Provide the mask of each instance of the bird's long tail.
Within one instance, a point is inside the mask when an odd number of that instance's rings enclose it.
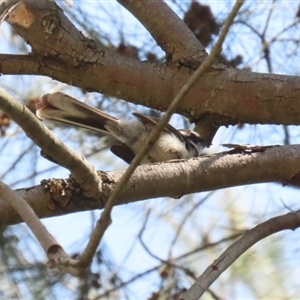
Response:
[[[67,95],[60,92],[44,95],[36,105],[36,112],[37,116],[41,119],[56,121],[89,129],[95,131],[109,133],[105,127],[106,123],[112,121],[110,122],[116,123],[118,119],[96,108],[87,105]]]

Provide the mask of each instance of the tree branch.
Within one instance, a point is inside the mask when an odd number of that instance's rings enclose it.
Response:
[[[66,146],[47,128],[36,118],[28,108],[21,104],[11,96],[7,92],[0,88],[0,108],[23,129],[27,136],[47,154],[61,165],[65,167],[70,171],[86,193],[92,197],[98,194],[99,183],[99,179],[93,167],[81,156]]]
[[[65,271],[76,276],[80,275],[83,270],[75,268],[67,265],[76,261],[72,259],[68,255],[49,232],[36,215],[32,209],[24,199],[14,191],[10,189],[10,187],[2,182],[0,182],[0,196],[8,202],[22,218],[35,236],[47,255],[49,260],[48,264],[50,267],[57,266],[61,271]]]
[[[4,199],[14,207],[14,208],[26,223],[38,240],[42,247],[46,253],[48,252],[50,247],[58,245],[54,237],[50,235],[45,227],[37,217],[32,209],[27,202],[22,199],[16,192],[10,189],[10,187],[2,182],[0,182],[0,194],[2,199]]]
[[[296,186],[300,186],[300,145],[291,145],[289,146],[258,147],[256,152],[247,152],[235,153],[231,151],[187,160],[178,160],[162,163],[143,165],[137,168],[119,197],[117,205],[159,197],[166,197],[179,198],[187,194],[243,185],[267,182],[279,182]],[[80,211],[102,209],[125,171],[118,170],[110,172],[98,172],[102,185],[96,198],[87,198],[72,179],[54,179],[45,181],[39,186],[23,189],[17,191],[30,205],[39,217],[57,216]],[[0,227],[18,223],[22,220],[11,207],[4,202],[0,200]]]
[[[111,221],[111,212],[116,201],[135,170],[145,156],[153,146],[159,137],[163,129],[168,123],[177,106],[189,92],[196,83],[211,66],[221,51],[221,47],[227,33],[239,8],[243,3],[241,0],[240,3],[237,2],[228,18],[217,42],[213,48],[210,54],[197,70],[189,79],[172,101],[165,114],[152,131],[147,141],[141,148],[120,180],[113,192],[110,196],[106,204],[99,220],[93,232],[84,252],[80,256],[82,262],[87,265],[90,265],[91,261],[102,238]]]
[[[300,211],[298,211],[289,213],[282,216],[275,217],[258,225],[245,233],[242,237],[223,252],[221,256],[212,263],[202,274],[197,280],[180,298],[180,300],[184,300],[199,299],[211,284],[236,260],[252,246],[261,240],[273,234],[287,229],[294,230],[300,226]]]
[[[178,61],[187,66],[188,65],[196,67],[199,66],[200,62],[204,60],[207,54],[204,48],[199,41],[186,25],[166,3],[162,0],[152,1],[147,1],[139,0],[135,1],[119,0],[117,1],[124,6],[128,10],[140,21],[151,34],[157,43],[165,52],[167,57],[175,62]]]
[[[186,96],[186,100],[179,105],[176,112],[186,116],[192,120],[200,122],[208,116],[213,117],[215,126],[228,125],[234,125],[238,123],[261,124],[271,124],[300,125],[300,106],[298,100],[300,98],[299,77],[271,74],[264,74],[235,69],[228,69],[205,73],[198,85],[194,86],[190,93]],[[144,105],[161,110],[166,110],[170,102],[189,77],[190,73],[183,69],[179,71],[170,66],[156,66],[138,61],[117,56],[113,59],[110,55],[99,58],[98,63],[94,64],[85,63],[75,68],[51,58],[32,56],[0,55],[0,72],[4,74],[23,74],[46,75],[66,83],[77,86],[89,91],[96,91],[125,99],[134,103]]]
[[[191,75],[191,70],[187,68],[178,69],[174,64],[168,65],[155,65],[124,57],[103,48],[98,48],[93,41],[83,36],[63,14],[59,8],[53,8],[53,2],[51,7],[39,8],[38,13],[33,10],[35,20],[29,28],[23,28],[13,24],[15,30],[29,43],[38,55],[26,56],[16,56],[0,55],[0,73],[5,74],[26,74],[45,75],[69,84],[77,86],[89,91],[96,91],[139,104],[165,111],[169,104]],[[194,86],[184,102],[179,105],[176,112],[184,115],[194,122],[204,122],[209,117],[214,119],[214,123],[209,126],[232,125],[239,123],[262,124],[299,124],[300,107],[298,99],[300,98],[299,77],[281,75],[252,73],[248,71],[222,67],[207,73],[201,78],[201,82]],[[56,20],[51,27],[50,20]],[[33,5],[39,3],[36,1],[31,3]],[[46,27],[40,27],[42,23]],[[49,27],[54,31],[48,31]]]
[[[1,0],[0,3],[0,25],[2,22],[7,16],[15,7],[15,5],[21,0]]]

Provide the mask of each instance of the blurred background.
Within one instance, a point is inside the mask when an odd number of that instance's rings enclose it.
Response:
[[[298,189],[272,183],[231,188],[185,196],[178,200],[167,198],[153,199],[116,207],[113,211],[113,222],[107,231],[87,276],[80,279],[45,268],[46,256],[26,226],[22,224],[0,229],[0,298],[8,299],[176,299],[181,292],[190,287],[196,277],[245,231],[270,218],[299,208],[299,194]],[[299,76],[300,11],[298,1],[248,1],[242,7],[226,38],[220,60],[232,66],[255,72],[284,74]],[[298,231],[286,231],[264,239],[244,254],[213,284],[202,299],[297,299],[300,292],[300,248]],[[78,29],[97,43],[121,54],[152,63],[161,63],[165,61],[164,53],[139,21],[115,1],[76,1],[72,2],[57,1]],[[0,179],[15,189],[37,185],[43,179],[68,177],[68,171],[46,160],[40,156],[38,147],[33,144],[16,124],[0,111]],[[119,117],[130,118],[132,110],[159,117],[159,112],[104,95],[88,92],[42,76],[5,76],[0,77],[1,86],[34,111],[34,104],[38,97],[49,92],[61,91]],[[233,5],[234,1],[187,1],[174,0],[166,1],[194,33],[209,52],[217,38],[220,30]],[[205,150],[206,155],[226,150],[219,145],[225,143],[247,143],[256,145],[295,144],[300,142],[300,134],[297,126],[282,126],[241,124],[225,128],[220,128],[210,148]],[[128,166],[109,151],[109,138],[88,131],[56,123],[44,122],[63,141],[84,156],[99,170],[114,170]],[[75,255],[83,249],[99,216],[100,210],[44,219],[43,222],[70,255]],[[0,53],[23,54],[30,52],[30,47],[4,22],[0,28]],[[178,128],[194,128],[183,116],[174,115],[170,123]]]

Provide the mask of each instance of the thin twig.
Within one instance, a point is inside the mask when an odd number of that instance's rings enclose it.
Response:
[[[23,129],[25,133],[31,140],[48,154],[62,166],[66,167],[72,174],[76,180],[82,187],[88,197],[96,197],[99,193],[99,178],[96,171],[94,169],[84,158],[68,147],[63,143],[47,128],[43,125],[29,109],[20,103],[4,90],[0,87],[0,109],[2,110]]]
[[[151,209],[149,209],[146,214],[142,227],[138,235],[138,239],[140,242],[145,251],[153,258],[158,260],[163,263],[164,263],[168,262],[164,260],[159,257],[153,253],[152,252],[147,246],[144,242],[142,238],[144,232],[150,215]]]
[[[93,300],[100,299],[105,296],[107,296],[111,293],[118,290],[123,287],[130,284],[144,276],[145,276],[157,270],[161,267],[161,263],[154,267],[145,271],[145,272],[137,274],[125,282],[123,282],[116,286],[108,290],[107,290],[102,294],[101,294],[96,298]],[[236,235],[235,233],[235,235],[228,237],[222,239],[216,242],[208,244],[193,251],[188,254],[185,254],[175,258],[173,258],[173,261],[175,261],[186,258],[189,255],[214,247],[223,243],[237,238],[237,236],[240,236],[241,234]],[[181,269],[182,269],[182,266],[178,265],[175,266]],[[189,272],[189,276],[191,275]]]
[[[131,176],[146,154],[147,154],[159,137],[163,129],[169,121],[177,106],[189,92],[199,79],[212,65],[221,52],[221,47],[227,33],[240,6],[242,5],[243,1],[237,1],[231,13],[230,13],[222,30],[219,38],[212,50],[210,55],[206,59],[190,78],[175,97],[162,118],[150,135],[148,142],[144,144],[133,160],[111,195],[108,200],[99,220],[98,221],[95,228],[85,249],[80,256],[82,263],[87,266],[90,264],[105,231],[111,223],[111,212],[113,207],[116,202],[118,197]]]
[[[71,267],[77,262],[69,257],[68,255],[51,234],[47,230],[28,203],[7,185],[0,181],[0,193],[1,199],[8,202],[16,210],[35,236],[47,255],[48,259],[48,266],[52,267],[56,266],[61,270],[69,273],[75,276],[81,275],[82,271],[83,270]]]
[[[204,204],[204,202],[210,198],[215,191],[212,191],[209,193],[202,199],[191,207],[188,212],[184,215],[183,219],[180,223],[176,231],[176,233],[172,241],[171,242],[169,252],[169,257],[172,257],[172,250],[175,244],[178,239],[181,232],[184,226],[184,225],[187,221],[200,205]]]
[[[260,224],[248,231],[238,240],[224,251],[201,275],[192,286],[192,287],[183,294],[179,299],[182,300],[199,299],[208,288],[229,266],[252,246],[261,240],[277,232],[288,229],[294,230],[300,226],[300,210],[295,212],[291,212],[285,215],[272,218],[269,220]]]
[[[3,180],[7,174],[9,174],[12,170],[16,168],[16,167],[22,160],[25,155],[29,153],[30,149],[31,151],[35,145],[32,141],[31,144],[21,152],[15,160],[16,161],[12,162],[8,169],[1,174],[0,179],[1,180]]]
[[[16,192],[12,190],[9,186],[2,182],[0,182],[0,194],[2,199],[10,203],[19,214],[29,227],[36,237],[46,253],[51,246],[58,244],[52,235],[50,235],[45,227],[36,215],[33,210],[26,201],[19,196]]]
[[[1,0],[0,3],[0,26],[5,19],[9,13],[13,10],[20,0]]]

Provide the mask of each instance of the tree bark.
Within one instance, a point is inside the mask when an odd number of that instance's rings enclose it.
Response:
[[[132,102],[164,111],[194,70],[186,67],[179,67],[177,61],[167,64],[156,65],[119,55],[105,48],[101,47],[78,31],[55,3],[48,2],[36,7],[36,2],[26,1],[26,8],[33,17],[31,25],[27,28],[17,23],[15,19],[12,25],[15,29],[33,49],[33,53],[27,56],[0,54],[0,73],[5,74],[21,74],[44,75],[89,91],[96,91]],[[224,66],[219,66],[206,73],[177,108],[177,112],[187,117],[193,122],[200,124],[208,119],[212,120],[216,127],[223,125],[233,125],[239,123],[262,124],[276,124],[295,125],[300,124],[300,107],[298,99],[300,98],[299,77],[271,74],[262,74],[231,68]],[[151,33],[150,23],[148,27]]]
[[[133,174],[118,200],[117,205],[125,204],[152,198],[165,197],[179,198],[187,194],[195,193],[242,185],[267,182],[277,182],[287,185],[300,186],[300,145],[287,146],[259,147],[252,153],[232,153],[232,151],[186,160],[180,160],[139,166]],[[20,195],[29,203],[40,218],[55,216],[87,210],[102,209],[113,190],[125,171],[118,170],[109,172],[98,172],[101,184],[97,197],[87,198],[76,182],[72,179],[53,179],[43,181],[41,185],[19,190]],[[3,200],[0,203],[0,226],[5,226],[21,222],[20,218],[13,208]]]

